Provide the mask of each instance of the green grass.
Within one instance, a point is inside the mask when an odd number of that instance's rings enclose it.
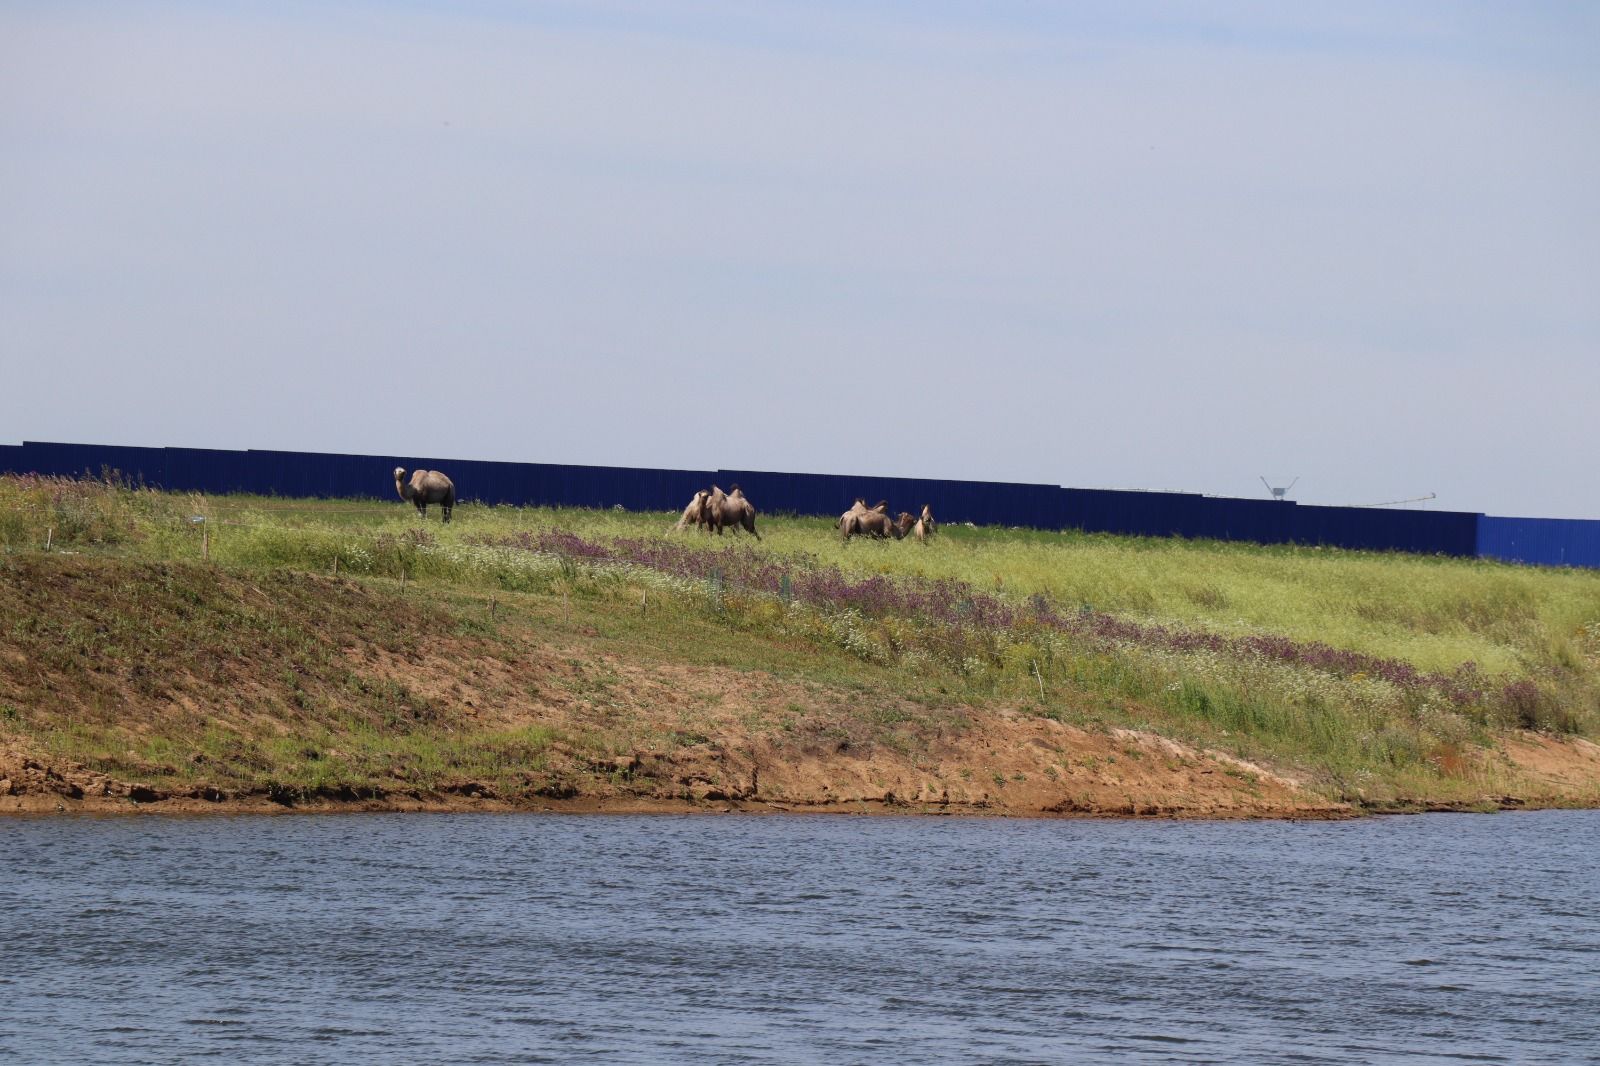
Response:
[[[1470,660],[1490,674],[1519,676],[1545,667],[1580,668],[1600,637],[1600,571],[1524,567],[1487,561],[1302,547],[944,526],[933,543],[851,541],[842,545],[826,519],[761,517],[762,551],[780,555],[806,554],[853,572],[954,578],[1019,599],[1040,591],[1059,601],[1143,620],[1183,624],[1225,633],[1274,633],[1410,662],[1429,671],[1449,671]],[[663,535],[676,519],[671,514],[461,505],[451,526],[420,521],[401,501],[311,501],[237,497],[185,499],[148,494],[156,501],[131,510],[148,535],[139,554],[174,559],[199,557],[200,533],[183,512],[209,515],[214,559],[231,564],[332,570],[336,558],[347,572],[432,577],[482,586],[516,584],[516,577],[469,553],[420,555],[406,535],[424,529],[444,548],[464,547],[464,537],[554,526],[590,537]],[[711,547],[734,540],[678,533],[684,543]],[[37,520],[27,536],[6,539],[43,541]]]
[[[827,520],[762,517],[763,552],[811,555],[854,572],[951,577],[1019,598],[1042,591],[1058,601],[1145,620],[1179,623],[1226,633],[1276,633],[1411,662],[1424,669],[1446,671],[1470,660],[1493,674],[1520,674],[1549,665],[1578,669],[1594,644],[1600,624],[1600,572],[1520,567],[1484,561],[1304,548],[947,526],[926,548],[907,542],[839,542]],[[243,496],[210,498],[142,492],[69,491],[53,508],[25,508],[13,481],[10,492],[0,491],[0,534],[9,548],[42,544],[51,524],[59,546],[86,541],[107,549],[137,541],[136,554],[146,558],[193,559],[201,555],[201,527],[191,516],[207,517],[212,558],[223,563],[248,566],[286,566],[353,573],[439,579],[482,586],[516,584],[520,577],[465,549],[464,537],[554,526],[592,537],[659,535],[670,527],[675,516],[571,509],[459,507],[450,526],[421,522],[401,501],[285,500]],[[408,535],[422,529],[452,552],[420,554]],[[713,547],[713,538],[680,533],[684,543]],[[542,589],[545,579],[520,576]]]

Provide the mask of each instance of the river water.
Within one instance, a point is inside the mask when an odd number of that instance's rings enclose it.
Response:
[[[201,818],[0,819],[0,1060],[25,1062],[768,1063],[1298,1062],[1600,1062],[1600,811],[1384,818],[1342,823],[1204,823],[851,817],[385,815]]]

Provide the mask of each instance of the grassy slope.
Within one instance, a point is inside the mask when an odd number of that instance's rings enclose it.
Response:
[[[922,701],[858,725],[839,710],[824,720],[813,704],[847,708],[888,681],[884,671],[835,649],[785,646],[660,603],[645,608],[619,588],[577,596],[503,593],[490,597],[382,579],[352,580],[288,570],[242,571],[197,564],[26,554],[0,558],[0,597],[16,608],[0,637],[0,735],[34,752],[171,792],[206,785],[231,794],[450,790],[485,784],[499,795],[560,794],[572,768],[606,767],[628,751],[664,751],[702,743],[727,668],[763,667],[793,726],[813,731],[854,727],[861,742],[888,742],[909,729],[956,720],[951,703],[929,688]],[[677,674],[669,692],[658,679]]]
[[[936,543],[921,550],[908,543],[838,542],[825,520],[762,518],[763,548],[779,556],[803,553],[856,572],[951,577],[1020,596],[1042,591],[1063,602],[1145,619],[1186,623],[1217,631],[1277,633],[1410,661],[1425,669],[1447,671],[1469,660],[1491,673],[1512,674],[1554,665],[1580,667],[1584,648],[1600,633],[1600,572],[1521,567],[1487,561],[1215,542],[944,526]],[[324,535],[346,531],[398,535],[415,523],[403,508],[383,502],[363,505],[345,501],[284,501],[236,497],[211,500],[206,506],[249,537],[280,527]],[[466,508],[458,525],[432,531],[446,544],[473,534],[554,525],[591,537],[656,535],[668,530],[676,516],[563,509]],[[237,550],[240,556],[270,562],[273,553],[250,544]]]
[[[1469,797],[1481,787],[1468,757],[1521,718],[1582,733],[1594,728],[1600,642],[1600,575],[1431,558],[947,527],[935,544],[837,542],[826,521],[763,518],[764,552],[871,575],[953,577],[1017,602],[1036,592],[1124,617],[1225,633],[1282,633],[1447,672],[1470,660],[1499,682],[1530,680],[1539,697],[1527,706],[1455,708],[1366,679],[1230,658],[1005,635],[957,663],[918,652],[917,634],[876,623],[842,635],[838,620],[787,617],[761,601],[734,598],[711,612],[698,590],[473,546],[470,541],[552,526],[596,539],[663,534],[672,516],[462,506],[453,525],[417,539],[415,516],[401,503],[182,497],[0,479],[0,531],[17,611],[0,645],[17,665],[0,685],[0,730],[97,768],[176,783],[204,778],[232,787],[367,788],[398,780],[429,788],[475,778],[538,789],[550,745],[600,762],[627,749],[694,742],[692,707],[665,713],[628,695],[636,686],[584,667],[611,655],[664,670],[697,665],[772,678],[798,688],[772,705],[788,723],[913,746],[920,730],[957,728],[958,708],[1013,707],[1082,726],[1133,725],[1284,767],[1330,795]],[[446,714],[471,672],[429,690],[404,665],[442,641],[480,663],[542,663],[543,711],[483,715],[468,724]],[[510,681],[477,692],[479,706],[518,706]],[[118,720],[130,698],[163,711],[151,722]],[[31,554],[50,529],[53,544],[83,555],[46,561]],[[202,537],[192,515],[208,517],[210,568],[198,567]],[[230,691],[230,710],[202,704]],[[678,541],[710,551],[709,541],[691,534]],[[371,663],[338,649],[374,649]],[[337,564],[344,581],[320,586]],[[552,699],[565,709],[551,727]],[[409,598],[395,596],[404,571]],[[890,705],[862,693],[892,693]]]

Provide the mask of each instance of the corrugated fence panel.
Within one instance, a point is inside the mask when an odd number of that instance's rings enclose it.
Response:
[[[1163,537],[1176,536],[1487,557],[1536,564],[1600,567],[1600,521],[1491,517],[1472,513],[1327,507],[1276,501],[1221,498],[1182,493],[1067,488],[1034,484],[732,470],[698,471],[249,450],[241,451],[26,442],[19,446],[0,445],[0,471],[94,477],[111,470],[132,481],[182,491],[335,498],[393,498],[393,468],[442,469],[456,482],[461,499],[492,504],[600,507],[621,506],[629,510],[679,511],[699,487],[741,485],[761,512],[835,517],[859,497],[915,513],[927,503],[941,521]]]
[[[1510,562],[1557,566],[1600,568],[1600,522],[1587,520],[1526,518],[1478,516],[1478,555]]]
[[[1296,509],[1294,539],[1296,543],[1328,545],[1352,549],[1387,550],[1467,556],[1477,555],[1477,517],[1475,513],[1437,511],[1414,511],[1302,505]]]
[[[257,453],[205,449],[169,448],[165,450],[165,485],[170,488],[195,492],[218,493],[261,492],[261,485],[276,485],[279,479],[267,476],[267,468],[257,457]],[[306,492],[291,495],[317,496],[326,493]]]
[[[1067,512],[1062,526],[1122,535],[1176,536],[1271,543],[1319,544],[1353,549],[1392,550],[1470,556],[1476,553],[1476,514],[1455,512],[1399,511],[1302,505],[1284,501],[1219,498],[1191,494],[1105,490],[1063,489]]]
[[[1190,494],[1068,488],[1059,490],[1063,501],[1061,528],[1077,528],[1089,532],[1142,536],[1192,536],[1200,524],[1198,518],[1204,497]]]
[[[36,473],[44,475],[75,477],[87,476],[98,477],[107,470],[112,470],[131,480],[157,485],[165,485],[165,449],[155,448],[57,443],[23,442],[18,473]]]
[[[1199,536],[1224,540],[1242,540],[1268,544],[1290,542],[1296,539],[1296,529],[1299,518],[1299,505],[1288,501],[1234,499],[1211,497],[1203,497],[1197,516]]]

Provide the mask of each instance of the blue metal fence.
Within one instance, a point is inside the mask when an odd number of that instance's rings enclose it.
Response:
[[[677,510],[702,486],[740,484],[763,512],[830,516],[840,514],[858,496],[914,512],[927,503],[942,521],[1164,537],[1172,536],[1485,557],[1513,562],[1600,568],[1600,521],[1489,517],[1478,513],[1311,506],[1288,502],[1211,497],[1196,494],[1064,488],[1052,485],[730,470],[677,470],[270,451],[236,451],[27,442],[0,446],[0,472],[78,476],[113,471],[130,480],[177,491],[336,498],[392,496],[394,467],[443,469],[455,480],[462,499],[495,504],[624,507],[630,510]]]
[[[1600,568],[1600,522],[1588,520],[1480,516],[1478,520],[1478,555],[1510,562],[1544,565]]]

